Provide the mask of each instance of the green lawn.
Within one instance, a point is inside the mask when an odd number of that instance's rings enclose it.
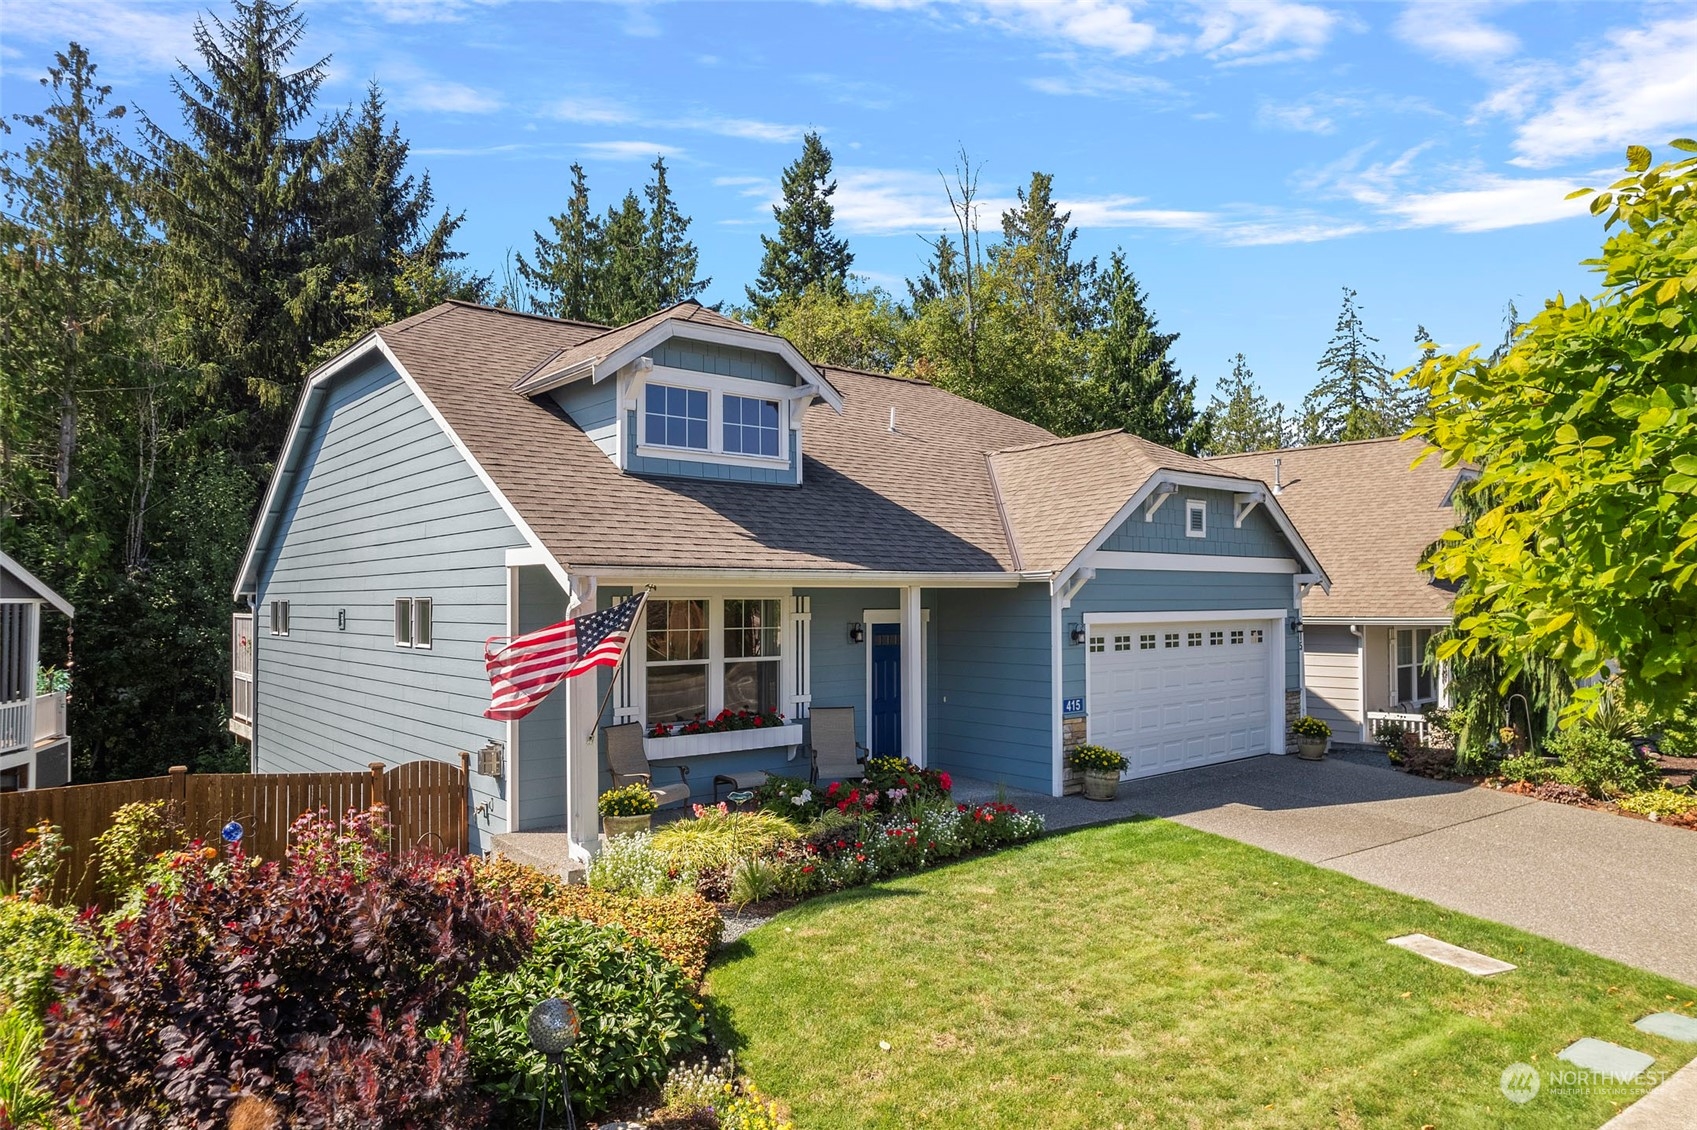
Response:
[[[1508,1102],[1498,1089],[1502,1070],[1517,1060],[1551,1068],[1555,1051],[1588,1034],[1655,1054],[1655,1070],[1677,1068],[1697,1050],[1635,1031],[1630,1022],[1657,1009],[1691,1012],[1695,989],[1508,928],[1447,911],[1322,869],[1167,822],[1150,820],[1055,835],[1027,847],[800,905],[776,918],[723,955],[709,976],[719,1023],[755,1082],[789,1103],[802,1130],[844,1127],[1250,1127],[1597,1127],[1642,1089],[1622,1086],[1614,1096],[1560,1092],[1550,1083],[1525,1107]],[[1519,970],[1482,980],[1384,944],[1386,938],[1419,931],[1517,963]]]

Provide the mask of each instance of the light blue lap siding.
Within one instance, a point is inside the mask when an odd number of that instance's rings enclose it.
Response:
[[[799,383],[797,376],[784,361],[774,354],[672,337],[652,353],[655,365],[726,376],[755,380],[792,387]]]
[[[1047,793],[1052,787],[1053,726],[1059,704],[1052,702],[1050,627],[1050,605],[1046,584],[1025,584],[1013,589],[954,589],[938,591],[939,702],[935,707],[931,764],[955,773]]]
[[[490,739],[504,739],[504,725],[482,718],[490,694],[483,663],[483,640],[505,631],[505,551],[524,539],[394,370],[380,365],[340,379],[316,419],[302,422],[311,431],[307,452],[260,573],[256,685],[255,763],[260,772],[358,771],[375,759],[393,765],[423,758],[457,761],[458,750],[475,751]],[[393,641],[393,600],[413,596],[433,599],[434,647],[428,650],[397,649]],[[472,805],[491,801],[488,817],[473,817],[473,850],[480,850],[484,834],[505,830],[504,784],[473,772]],[[268,635],[270,601],[289,600],[291,631],[287,638]]]
[[[1088,613],[1211,611],[1284,609],[1288,615],[1294,608],[1293,582],[1290,574],[1234,573],[1140,570],[1100,570],[1062,613],[1063,697],[1079,697],[1085,694],[1086,645],[1070,643],[1070,628],[1082,623]],[[1300,686],[1300,636],[1285,632],[1286,688],[1292,691]]]
[[[617,382],[609,378],[600,382],[583,379],[551,392],[553,399],[609,458],[617,458]]]
[[[1257,506],[1238,529],[1233,523],[1235,507],[1232,492],[1182,488],[1158,508],[1152,521],[1145,521],[1143,507],[1138,507],[1104,543],[1101,549],[1119,552],[1159,552],[1262,557],[1292,557],[1295,551],[1263,506]],[[1206,504],[1206,536],[1199,538],[1186,536],[1186,503],[1190,499],[1202,499]]]

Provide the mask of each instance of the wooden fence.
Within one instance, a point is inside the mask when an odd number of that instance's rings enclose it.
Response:
[[[112,813],[125,803],[163,801],[188,835],[221,847],[220,830],[233,819],[243,826],[242,848],[247,855],[279,860],[285,852],[290,825],[304,812],[324,807],[339,821],[350,808],[364,810],[380,803],[387,809],[390,843],[398,849],[424,848],[435,851],[464,853],[469,850],[469,756],[462,752],[458,764],[425,759],[385,770],[383,762],[372,762],[367,772],[282,774],[189,774],[184,767],[174,767],[167,776],[51,788],[0,794],[0,890],[10,890],[17,876],[12,850],[35,837],[28,831],[44,819],[61,827],[68,849],[55,884],[55,896],[82,905],[100,899],[93,858],[95,838],[109,826]]]

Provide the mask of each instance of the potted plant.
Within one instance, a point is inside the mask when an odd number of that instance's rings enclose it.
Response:
[[[1324,758],[1331,733],[1329,725],[1320,719],[1305,715],[1295,720],[1291,725],[1291,731],[1297,736],[1298,752],[1299,757],[1306,760],[1320,760]]]
[[[656,796],[648,786],[639,782],[614,788],[602,793],[598,799],[598,809],[603,821],[605,834],[610,837],[646,831],[650,829],[651,817],[657,807]]]
[[[1109,801],[1116,798],[1121,773],[1128,768],[1128,760],[1118,752],[1099,745],[1085,744],[1076,747],[1068,754],[1068,765],[1082,773],[1082,793],[1087,799]]]

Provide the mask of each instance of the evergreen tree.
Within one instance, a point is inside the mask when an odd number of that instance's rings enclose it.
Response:
[[[1357,292],[1345,286],[1342,306],[1333,336],[1317,367],[1323,376],[1304,400],[1302,430],[1305,443],[1324,443],[1376,438],[1401,434],[1412,416],[1406,389],[1385,365],[1384,356],[1373,349],[1378,339],[1367,333],[1355,302]]]
[[[1284,404],[1270,401],[1257,384],[1244,355],[1240,352],[1234,359],[1231,375],[1220,379],[1208,411],[1212,421],[1210,435],[1204,450],[1208,455],[1226,455],[1277,449],[1285,444]]]
[[[590,320],[615,327],[656,312],[658,293],[654,285],[655,271],[651,269],[649,249],[649,218],[636,191],[628,191],[617,209],[610,209],[600,224],[599,256],[595,263],[592,301],[589,307]]]
[[[571,165],[572,189],[565,211],[548,219],[554,234],[533,233],[535,263],[527,261],[521,252],[516,258],[516,272],[521,284],[531,292],[531,308],[536,312],[573,320],[594,320],[597,271],[603,257],[601,221],[592,213],[585,172],[580,164]]]
[[[1099,328],[1093,336],[1090,395],[1086,403],[1089,414],[1077,429],[1084,432],[1117,427],[1152,441],[1194,454],[1207,443],[1211,417],[1195,409],[1195,379],[1184,379],[1170,354],[1179,334],[1161,332],[1140,285],[1128,267],[1123,251],[1115,251],[1097,285],[1093,303],[1099,314]]]
[[[318,308],[325,324],[315,328],[315,360],[331,357],[368,332],[452,298],[482,301],[490,287],[490,278],[471,274],[455,264],[465,256],[450,245],[465,216],[445,209],[432,223],[434,196],[428,172],[418,179],[407,173],[410,145],[386,116],[381,89],[372,82],[357,113],[341,124],[323,176],[314,265],[309,271],[316,291],[329,287],[331,300]]]
[[[1027,187],[1016,190],[1017,205],[1002,213],[1002,241],[991,253],[992,264],[1010,271],[1026,306],[1049,323],[1077,332],[1085,328],[1088,291],[1097,271],[1095,261],[1076,261],[1071,257],[1078,230],[1070,227],[1070,213],[1059,212],[1052,198],[1053,175],[1034,171]]]
[[[654,176],[644,191],[647,202],[648,231],[642,247],[646,277],[644,289],[649,313],[697,297],[710,283],[712,279],[697,279],[699,253],[697,247],[685,237],[691,220],[680,213],[670,191],[663,157],[658,157],[651,168]]]
[[[312,335],[328,290],[313,283],[314,218],[321,197],[319,176],[333,139],[330,131],[311,122],[310,116],[328,59],[292,70],[288,66],[304,33],[304,17],[291,5],[262,0],[232,0],[235,13],[229,23],[210,13],[196,20],[194,38],[205,76],[183,63],[173,83],[188,133],[180,140],[149,120],[147,132],[160,179],[150,198],[165,235],[165,267],[177,299],[177,325],[185,360],[202,368],[221,409],[243,426],[243,457],[265,461],[274,456],[313,346]]]
[[[70,500],[76,471],[83,400],[91,393],[128,384],[124,373],[146,240],[144,224],[132,191],[134,167],[114,127],[124,117],[124,107],[107,105],[112,90],[96,81],[97,68],[81,45],[72,42],[41,80],[51,99],[44,113],[13,117],[36,135],[21,154],[8,153],[0,177],[7,203],[0,227],[6,257],[0,291],[6,331],[0,336],[0,490],[0,520],[17,505],[30,477],[45,472],[59,501]]]
[[[853,256],[844,240],[833,235],[834,210],[830,200],[838,185],[831,177],[833,158],[816,131],[804,136],[801,156],[784,168],[781,181],[782,202],[772,207],[778,226],[777,238],[762,235],[763,257],[756,285],[745,289],[756,324],[771,325],[776,305],[784,299],[796,299],[812,288],[831,294],[844,292]]]

